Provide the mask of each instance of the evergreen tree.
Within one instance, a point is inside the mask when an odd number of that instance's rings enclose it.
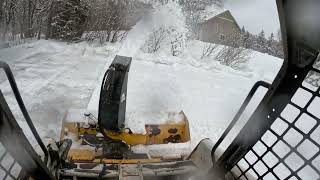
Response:
[[[274,38],[274,34],[272,33],[271,33],[268,39],[267,44],[267,53],[271,55],[274,55],[275,53],[276,46],[275,48],[275,46],[277,42],[276,42]]]
[[[257,45],[256,44],[258,51],[265,53],[267,52],[267,41],[265,37],[265,33],[263,29],[259,34],[257,38],[257,43],[256,41]]]
[[[269,41],[273,42],[274,40],[274,34],[272,32],[269,38]]]
[[[265,38],[265,33],[263,29],[259,34],[258,37],[260,40],[264,40]]]
[[[281,58],[285,58],[284,57],[283,41],[281,32],[280,28],[277,32],[278,43],[277,44],[275,51],[276,56]]]
[[[75,40],[81,38],[83,31],[83,25],[85,24],[87,16],[88,16],[88,8],[86,4],[82,1],[78,0],[66,0],[64,1],[57,1],[55,5],[56,9],[52,21],[52,36],[51,38],[67,40]]]
[[[244,35],[246,32],[244,25],[241,30],[241,31]]]
[[[243,36],[243,41],[245,49],[246,48],[251,48],[251,43],[253,42],[250,42],[250,33],[247,31],[246,31]]]
[[[280,41],[278,42],[282,41],[282,36],[281,31],[282,30],[278,29],[277,34],[277,39]]]

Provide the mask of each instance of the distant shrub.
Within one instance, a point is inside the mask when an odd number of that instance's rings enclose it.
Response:
[[[232,47],[225,46],[219,51],[215,57],[216,60],[227,66],[229,66],[235,69],[236,69],[242,64],[246,63],[249,59],[253,51],[254,50],[247,49],[243,47],[236,48]]]
[[[148,53],[154,53],[158,51],[161,47],[163,44],[167,35],[167,32],[164,27],[160,27],[159,29],[154,30],[147,41],[146,46]]]

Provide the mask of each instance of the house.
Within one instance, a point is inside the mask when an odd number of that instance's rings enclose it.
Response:
[[[196,33],[197,39],[202,41],[211,43],[222,44],[230,46],[237,46],[237,40],[238,40],[241,33],[241,29],[229,10],[227,10],[223,12],[202,22],[197,25]]]

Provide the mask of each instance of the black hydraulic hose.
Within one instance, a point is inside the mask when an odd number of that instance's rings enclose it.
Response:
[[[99,102],[98,113],[98,124],[101,125],[99,124],[101,119],[100,117],[101,111],[101,109],[100,109],[102,105],[102,101],[104,100],[102,96],[104,90],[104,86],[106,82],[106,80],[110,72],[110,69],[109,69],[105,72],[102,83],[100,90]]]
[[[229,133],[239,119],[246,108],[253,97],[255,93],[258,89],[261,86],[269,89],[271,86],[272,85],[268,83],[263,81],[259,81],[257,82],[256,82],[250,91],[243,103],[233,119],[227,128],[219,139],[215,144],[212,149],[211,154],[211,155],[214,160],[214,154],[217,149],[222,142]]]
[[[35,137],[37,142],[40,146],[45,156],[44,162],[47,163],[48,157],[48,152],[45,145],[43,143],[29,115],[25,106],[22,98],[19,91],[16,83],[12,72],[8,64],[4,62],[0,61],[0,68],[3,68],[7,77],[11,87],[16,99],[18,104],[25,119],[34,136]]]

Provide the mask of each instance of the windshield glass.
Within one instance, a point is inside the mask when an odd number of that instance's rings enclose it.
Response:
[[[112,91],[110,96],[100,96],[102,81],[107,70],[117,55],[132,58],[131,67],[129,67],[127,86],[118,85],[116,80],[104,89],[122,89],[118,104],[124,102],[125,122],[118,126],[122,133],[129,129],[130,133],[149,136],[146,125],[173,124],[188,122],[183,127],[191,133],[184,142],[176,136],[159,144],[148,143],[130,146],[133,152],[146,152],[154,157],[161,157],[171,153],[180,157],[187,157],[202,139],[209,138],[214,142],[218,140],[234,117],[253,86],[256,82],[261,81],[272,84],[283,63],[284,53],[276,1],[265,0],[88,0],[0,0],[0,60],[9,64],[13,72],[23,99],[38,131],[45,144],[51,139],[59,140],[64,131],[62,119],[73,118],[74,122],[83,121],[85,113],[97,121],[100,98],[110,98],[116,90]],[[20,111],[4,73],[0,71],[0,87],[15,117],[32,144],[36,143]],[[219,148],[220,152],[224,151],[242,128],[268,90],[260,87],[233,130]],[[39,150],[37,144],[34,149]]]

